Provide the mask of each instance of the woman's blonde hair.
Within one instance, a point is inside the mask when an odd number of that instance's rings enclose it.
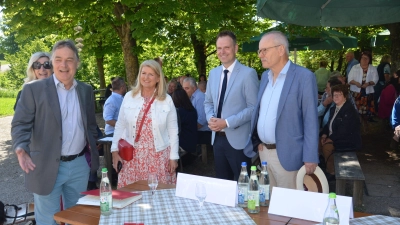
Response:
[[[32,66],[34,62],[35,62],[41,58],[43,57],[47,57],[49,60],[50,62],[50,54],[46,52],[37,52],[33,54],[32,55],[28,63],[26,72],[27,76],[24,80],[24,84],[25,84],[31,81],[36,80],[37,80],[36,76],[34,72],[34,70]]]
[[[152,69],[156,74],[159,78],[159,82],[156,85],[156,99],[161,101],[166,99],[166,84],[162,70],[161,66],[160,65],[157,61],[153,60],[147,60],[143,62],[140,66],[135,85],[132,88],[132,96],[134,96],[140,93],[142,89],[142,86],[140,82],[140,77],[143,67],[148,67]]]

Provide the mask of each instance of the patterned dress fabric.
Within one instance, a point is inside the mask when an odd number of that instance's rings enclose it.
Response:
[[[118,175],[118,189],[140,180],[148,180],[148,173],[157,173],[158,183],[172,184],[176,184],[176,176],[175,172],[171,173],[170,174],[169,169],[170,147],[158,152],[157,153],[154,144],[154,137],[152,131],[152,127],[151,110],[149,110],[145,118],[145,121],[142,128],[139,141],[134,146],[135,149],[133,159],[130,161],[124,161],[123,166]],[[144,115],[144,111],[152,98],[145,98],[144,104],[140,112],[136,123],[136,127],[139,127]],[[138,128],[136,131],[136,135],[138,135]]]

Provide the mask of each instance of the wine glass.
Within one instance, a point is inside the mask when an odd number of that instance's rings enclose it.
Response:
[[[154,193],[158,185],[158,183],[157,174],[155,173],[149,173],[148,178],[148,184],[150,188],[150,189],[152,192],[152,196],[154,196]]]
[[[207,195],[206,190],[205,184],[201,182],[197,182],[196,184],[195,193],[196,196],[199,201],[200,213],[202,212],[203,203]]]

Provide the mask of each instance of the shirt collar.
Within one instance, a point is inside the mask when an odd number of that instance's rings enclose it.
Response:
[[[61,88],[65,90],[66,90],[64,84],[59,81],[54,74],[53,72],[53,77],[56,88],[60,87]],[[71,88],[70,89],[70,90],[76,87],[77,85],[77,83],[75,79],[73,80],[73,84]]]
[[[235,61],[227,68],[226,69],[223,65],[223,70],[229,70],[229,71],[231,74],[237,61],[237,59],[235,59]]]
[[[288,60],[284,67],[282,69],[279,74],[279,75],[283,74],[281,75],[286,75],[291,63],[291,60]],[[269,70],[268,74],[269,80],[271,80],[273,76],[272,71],[273,70]],[[278,77],[279,78],[281,76],[278,76]]]
[[[124,97],[120,94],[115,92],[112,92],[111,95],[114,95],[120,97]]]

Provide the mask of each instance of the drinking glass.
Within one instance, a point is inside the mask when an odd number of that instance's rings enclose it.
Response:
[[[199,213],[203,212],[202,211],[203,205],[203,203],[207,195],[206,190],[205,184],[201,182],[198,182],[196,183],[195,194],[199,201],[200,212]]]
[[[154,193],[158,185],[158,183],[157,174],[155,173],[149,173],[148,178],[148,184],[150,188],[150,189],[152,192],[152,196],[154,196]]]

